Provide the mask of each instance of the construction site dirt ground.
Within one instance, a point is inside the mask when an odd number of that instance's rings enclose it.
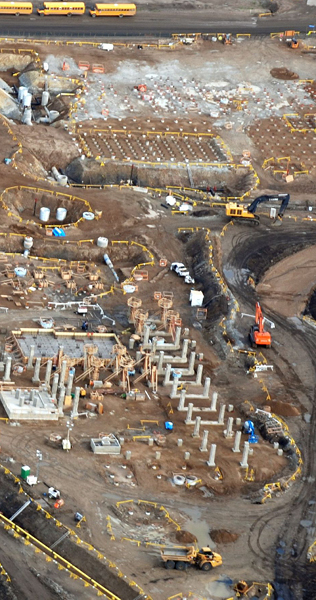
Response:
[[[117,566],[125,577],[117,596],[130,599],[123,582],[134,581],[155,600],[181,595],[214,599],[231,597],[230,580],[271,581],[285,600],[291,599],[289,589],[295,590],[295,599],[314,600],[315,564],[308,561],[307,552],[315,537],[315,335],[309,303],[315,286],[316,211],[314,158],[315,130],[292,132],[284,117],[285,111],[303,116],[315,112],[315,98],[300,81],[309,79],[315,58],[301,49],[296,53],[278,40],[244,40],[227,47],[217,42],[202,42],[169,50],[115,48],[114,53],[87,48],[35,45],[36,50],[58,76],[75,77],[90,88],[64,102],[70,113],[51,126],[35,124],[31,127],[5,119],[1,124],[0,193],[11,186],[19,186],[2,196],[0,231],[0,305],[9,312],[0,313],[0,340],[3,346],[12,329],[39,327],[39,317],[52,318],[58,330],[70,325],[81,332],[82,320],[73,307],[61,311],[47,302],[75,302],[97,292],[88,276],[95,270],[104,293],[114,287],[114,292],[97,299],[109,321],[90,308],[88,316],[90,331],[105,325],[127,347],[135,326],[129,321],[128,297],[103,262],[104,249],[96,246],[98,236],[109,238],[108,252],[121,281],[131,278],[133,268],[141,264],[149,279],[134,280],[136,296],[149,316],[161,314],[154,292],[173,293],[173,305],[201,357],[204,378],[211,377],[211,390],[226,407],[225,425],[202,425],[199,439],[192,436],[193,426],[184,422],[186,414],[178,410],[179,398],[170,398],[171,387],[159,385],[156,394],[141,380],[136,388],[149,394],[142,403],[122,398],[118,378],[102,401],[105,413],[78,417],[70,434],[73,449],[66,453],[50,436],[66,437],[71,408],[55,423],[0,423],[1,464],[19,478],[22,464],[36,472],[38,449],[42,454],[39,474],[40,484],[32,488],[23,483],[23,489],[41,503],[42,507]],[[224,166],[191,165],[191,176],[200,193],[181,188],[191,188],[188,169],[171,160],[163,172],[153,155],[150,167],[128,161],[86,155],[78,137],[81,130],[105,129],[109,137],[114,127],[121,132],[135,131],[146,149],[147,133],[209,133],[220,136],[229,149]],[[13,580],[11,590],[19,600],[32,598],[32,591],[22,584],[31,566],[36,595],[46,598],[90,598],[95,593],[1,528],[0,562]],[[224,436],[227,418],[246,420],[250,406],[270,411],[283,420],[302,458],[302,472],[291,482],[295,467],[289,454],[278,455],[275,447],[261,436],[254,446],[247,471],[240,466],[241,454],[232,453],[233,440]],[[164,570],[158,545],[178,544],[177,527],[195,536],[200,546],[208,544],[223,556],[223,566],[211,572]],[[260,210],[260,227],[228,223],[223,198],[247,193],[253,198],[262,193],[290,192],[290,203],[279,228],[273,224],[267,203]],[[35,200],[38,208],[51,201],[53,227],[55,211],[62,201],[61,193],[87,200],[97,218],[67,227],[65,239],[48,237],[31,210]],[[274,367],[257,373],[248,337],[252,318],[258,299],[266,316],[274,322],[272,348],[256,352],[257,363]],[[14,522],[50,544],[54,542],[50,521],[28,506]],[[195,280],[195,289],[203,291],[207,312],[203,321],[189,302],[190,286],[168,268],[173,261],[185,262]],[[96,187],[57,187],[51,178],[52,165],[66,172],[72,162],[72,173],[79,173],[82,162],[87,185],[96,172],[100,179]],[[25,498],[7,475],[0,469],[0,510],[9,518]],[[125,439],[119,456],[93,455],[89,439],[111,433]],[[165,204],[167,193],[182,194],[181,201],[196,202],[189,214],[174,213]],[[173,107],[138,98],[132,87],[146,82],[152,99],[164,91]],[[254,503],[265,485],[279,481],[291,483],[262,504]],[[35,274],[45,263],[38,258],[54,260],[46,289],[37,286]],[[77,66],[82,61],[105,64],[105,74],[83,77]],[[298,74],[300,83],[273,79],[269,72],[278,65]],[[61,490],[65,505],[58,509],[44,496],[48,484]],[[173,479],[175,474],[196,476],[200,481],[197,487],[176,486]],[[32,387],[32,370],[14,374],[15,387]],[[32,236],[35,242],[29,257],[22,257],[24,236]],[[76,288],[68,288],[60,267],[71,269]],[[28,269],[25,281],[7,275],[18,266]],[[210,443],[217,445],[216,469],[208,465]],[[203,429],[209,430],[208,452],[200,452]],[[137,173],[136,186],[111,187],[112,183],[126,182]],[[136,436],[165,437],[162,447]],[[74,513],[84,514],[86,521],[75,529]],[[82,210],[71,200],[73,218],[81,218]],[[69,546],[68,560],[76,564],[76,546]],[[197,409],[208,407],[210,400],[193,400]],[[0,76],[12,85],[13,67]],[[142,513],[138,500],[156,503]],[[123,511],[117,503],[127,500],[134,509]],[[87,261],[83,274],[75,272],[79,261]],[[232,317],[233,303],[225,284],[240,308]],[[165,420],[174,423],[172,432],[165,431]],[[90,389],[87,398],[80,401],[79,412],[84,412]],[[294,180],[287,183],[282,175],[294,173]],[[284,156],[289,157],[280,170],[276,167]],[[173,80],[181,99],[170,89]],[[3,159],[14,156],[12,163],[6,166]],[[63,61],[69,63],[69,72],[63,72]],[[209,191],[216,184],[217,198]],[[110,374],[101,369],[101,380]],[[210,531],[224,531],[211,538]],[[163,506],[172,520],[164,517]]]

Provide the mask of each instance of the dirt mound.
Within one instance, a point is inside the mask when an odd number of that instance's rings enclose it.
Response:
[[[185,530],[181,530],[176,532],[176,540],[181,543],[188,544],[197,542],[197,539],[195,535]]]
[[[294,72],[289,70],[285,67],[282,67],[278,68],[273,68],[270,72],[271,76],[275,78],[283,80],[292,80],[299,79],[299,75]]]
[[[214,529],[209,532],[212,539],[215,543],[222,544],[227,544],[235,542],[238,538],[239,534],[231,532],[227,530],[223,529],[217,529],[219,530]]]
[[[295,416],[299,416],[301,414],[300,410],[296,407],[289,403],[284,402],[280,401],[270,401],[271,411],[277,415],[285,417]]]

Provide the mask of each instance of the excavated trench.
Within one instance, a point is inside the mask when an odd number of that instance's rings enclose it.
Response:
[[[314,228],[309,231],[305,231],[304,225],[297,224],[295,232],[283,223],[282,230],[272,231],[256,232],[248,237],[244,234],[237,235],[233,241],[233,247],[225,262],[228,269],[230,265],[239,270],[248,270],[251,274],[257,284],[271,267],[282,260],[316,243],[316,232]]]
[[[102,165],[93,159],[84,159],[76,158],[65,168],[65,173],[72,184],[99,185],[117,185],[124,181],[132,180],[133,184],[142,187],[167,187],[171,186],[192,187],[205,190],[210,187],[224,190],[225,195],[240,195],[244,193],[254,185],[254,176],[247,168],[236,170],[229,166],[224,168],[195,166],[191,165],[189,177],[187,169],[177,163],[165,165],[158,165],[152,166],[144,164],[121,163],[116,161],[108,161]]]
[[[3,197],[4,201],[13,215],[26,221],[30,220],[43,226],[43,222],[39,218],[41,208],[46,206],[50,211],[50,215],[48,221],[44,224],[51,225],[57,225],[61,226],[76,222],[81,218],[84,211],[88,211],[89,209],[84,201],[79,199],[68,198],[60,193],[57,195],[48,191],[32,190],[15,188],[6,192]],[[56,219],[57,208],[65,208],[67,212],[65,219],[61,222]]]
[[[309,302],[306,308],[306,314],[309,314],[316,322],[316,289],[315,289],[312,294]]]
[[[204,231],[200,231],[195,234],[180,234],[179,237],[185,245],[185,252],[191,267],[196,284],[196,288],[201,290],[204,295],[204,300],[203,307],[207,309],[207,318],[201,322],[205,339],[213,346],[220,356],[224,358],[222,340],[218,333],[217,328],[218,321],[228,313],[228,299],[223,293],[209,261],[209,250]],[[196,325],[196,321],[193,316],[193,325]]]
[[[87,245],[78,245],[73,241],[63,245],[58,238],[37,238],[33,237],[34,243],[30,252],[31,256],[35,256],[54,259],[58,260],[61,259],[68,261],[86,261],[93,262],[99,265],[104,265],[103,256],[105,252],[109,255],[114,265],[119,269],[126,268],[131,268],[138,264],[148,260],[148,256],[146,252],[140,251],[139,247],[123,244],[113,246],[109,246],[105,249],[97,247],[95,243]],[[17,236],[11,236],[7,238],[0,236],[0,252],[6,252],[23,253],[23,237]],[[26,233],[34,236],[34,232],[31,230]],[[39,265],[34,263],[34,267]]]
[[[123,600],[135,600],[139,592],[131,587],[111,569],[103,562],[98,559],[95,554],[85,549],[82,545],[78,544],[69,537],[58,544],[56,552],[93,579]],[[36,538],[49,547],[64,534],[63,528],[56,527],[52,519],[46,519],[45,514],[37,510],[36,505],[31,504],[15,519],[15,523],[27,531]],[[8,519],[22,506],[25,501],[25,497],[18,495],[17,488],[8,476],[1,474],[0,497],[0,510]],[[61,518],[60,514],[57,518]]]

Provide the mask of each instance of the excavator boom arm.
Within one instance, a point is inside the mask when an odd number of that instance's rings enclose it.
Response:
[[[290,195],[288,194],[278,194],[276,195],[263,195],[256,198],[247,208],[248,212],[254,214],[259,204],[263,202],[273,201],[277,201],[282,200],[281,206],[279,211],[278,216],[282,217],[288,205],[290,199]]]

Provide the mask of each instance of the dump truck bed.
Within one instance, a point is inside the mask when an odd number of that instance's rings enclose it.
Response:
[[[188,554],[189,553],[189,549],[173,548],[164,548],[162,551],[162,556],[165,557],[186,557]]]

